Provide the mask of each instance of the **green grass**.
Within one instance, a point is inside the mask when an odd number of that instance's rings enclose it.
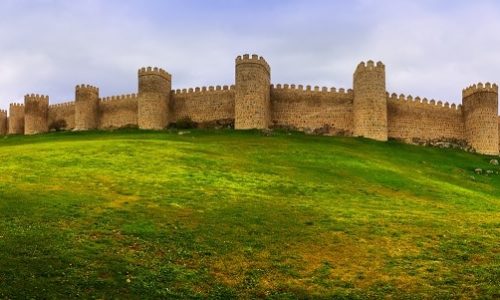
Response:
[[[277,133],[268,137],[256,132],[216,131],[192,131],[184,136],[173,132],[133,131],[62,133],[28,137],[8,137],[0,140],[0,299],[94,298],[99,299],[156,298],[268,298],[272,299],[337,298],[357,299],[387,297],[408,299],[431,298],[500,298],[500,182],[499,167],[489,164],[490,157],[451,150],[418,147],[391,142],[385,143],[353,138],[304,136],[298,133]],[[489,175],[474,175],[476,167],[496,172]]]

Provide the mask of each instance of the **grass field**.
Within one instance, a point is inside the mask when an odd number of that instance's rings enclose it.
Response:
[[[0,138],[0,299],[93,298],[101,299],[242,298],[300,299],[309,298],[493,298],[500,296],[500,174],[475,175],[474,168],[499,172],[500,167],[489,164],[490,157],[451,150],[418,147],[391,142],[385,143],[353,138],[304,136],[298,133],[276,133],[269,137],[257,132],[215,131],[195,131],[182,135],[172,132],[119,131],[115,132],[61,133],[29,137]]]

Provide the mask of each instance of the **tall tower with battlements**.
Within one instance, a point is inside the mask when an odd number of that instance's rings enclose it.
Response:
[[[98,128],[99,116],[99,88],[88,85],[78,85],[75,89],[75,130],[92,130]]]
[[[487,83],[484,85],[480,83],[470,86],[462,91],[462,110],[465,128],[465,137],[470,146],[474,148],[478,153],[492,155],[498,155],[499,151],[499,138],[498,115],[498,85]]]
[[[9,107],[8,130],[8,134],[11,135],[20,134],[24,134],[25,111],[24,104],[15,103],[11,103]]]
[[[380,62],[375,63],[369,60],[366,64],[363,62],[358,65],[354,73],[353,80],[354,97],[353,106],[354,135],[382,141],[386,141],[388,138],[387,115],[387,102],[385,72],[385,66]]]
[[[271,76],[270,67],[263,57],[255,55],[251,56],[247,54],[236,58],[236,73],[235,114],[235,129],[265,129],[269,128],[271,117],[270,86]]]
[[[25,103],[24,134],[29,135],[44,133],[48,132],[48,110],[49,98],[50,97],[36,94],[25,95],[24,101]]]
[[[171,94],[172,76],[163,69],[147,67],[149,68],[143,68],[138,71],[139,82],[138,99],[138,125],[140,129],[148,129],[159,130],[163,129],[168,125],[169,119],[169,109]]]

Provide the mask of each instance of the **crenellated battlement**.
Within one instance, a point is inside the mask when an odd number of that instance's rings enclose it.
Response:
[[[249,55],[250,54],[245,54],[243,55],[237,56],[236,60],[235,61],[237,66],[243,64],[256,64],[261,66],[265,68],[266,72],[270,74],[271,70],[269,65],[263,57],[255,54]]]
[[[58,108],[69,107],[73,107],[75,106],[75,102],[71,101],[67,101],[69,102],[64,102],[60,103],[52,104],[49,105],[49,108]]]
[[[138,76],[149,76],[151,75],[163,77],[165,79],[169,81],[171,81],[172,76],[169,73],[162,69],[157,67],[153,67],[149,66],[150,67],[144,67],[138,70]]]
[[[410,95],[405,96],[404,94],[398,94],[394,93],[390,94],[390,96],[387,92],[388,100],[393,101],[404,104],[428,105],[428,107],[440,108],[454,110],[461,110],[461,105],[457,105],[453,103],[445,102],[438,100],[424,98],[418,97],[414,97]]]
[[[222,86],[219,85],[215,86],[208,86],[198,87],[186,89],[187,88],[181,89],[171,90],[172,94],[177,95],[195,93],[201,93],[222,92],[234,92],[235,86],[233,85],[230,86],[226,85]]]
[[[96,92],[94,93],[99,93],[99,88],[86,84],[80,84],[75,87],[75,90],[78,92],[82,90]]]
[[[27,94],[24,96],[25,102],[25,104],[31,103],[35,103],[35,102],[44,104],[48,105],[49,101],[49,96],[45,95],[33,94]]]
[[[0,116],[5,116],[6,118],[7,114],[7,110],[1,109],[0,110]]]
[[[350,95],[354,94],[352,89],[338,88],[333,87],[324,87],[307,85],[285,84],[271,84],[271,90],[292,91],[302,92],[321,93],[333,94]]]
[[[355,71],[356,73],[360,72],[377,70],[380,71],[385,71],[385,65],[380,61],[379,60],[376,64],[374,61],[370,60],[366,61],[368,62],[360,62],[357,67]]]
[[[128,94],[111,96],[100,98],[101,103],[104,102],[120,101],[129,100],[137,100],[138,96],[138,94],[134,93],[132,94]]]
[[[481,83],[475,84],[472,85],[462,90],[462,94],[463,98],[469,97],[470,96],[476,93],[485,92],[489,92],[498,94],[498,85],[487,82],[486,84]]]
[[[24,109],[24,104],[22,103],[10,103],[9,107],[11,108],[9,109],[16,109],[20,108]]]

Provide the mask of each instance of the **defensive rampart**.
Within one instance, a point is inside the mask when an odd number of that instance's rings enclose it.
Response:
[[[462,105],[416,97],[386,93],[386,66],[380,62],[361,62],[353,73],[353,88],[339,88],[315,87],[292,84],[271,84],[271,68],[264,58],[256,55],[242,55],[235,59],[235,84],[230,86],[214,86],[172,90],[173,76],[163,69],[150,67],[138,69],[138,93],[100,98],[98,88],[88,85],[78,85],[75,89],[75,100],[60,104],[48,105],[48,96],[26,95],[24,104],[11,104],[8,113],[0,109],[0,134],[35,134],[55,130],[86,130],[131,127],[159,130],[184,120],[202,127],[215,127],[222,124],[239,129],[254,129],[285,128],[326,135],[357,136],[379,140],[395,139],[410,143],[424,143],[439,142],[452,143],[484,154],[499,155],[500,131],[500,118],[498,114],[498,88],[496,84],[475,84],[463,90]]]

